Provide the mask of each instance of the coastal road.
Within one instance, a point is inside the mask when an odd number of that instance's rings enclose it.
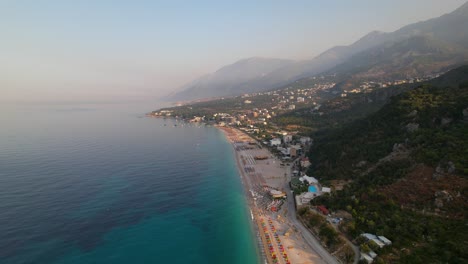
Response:
[[[278,187],[284,185],[284,190],[288,193],[286,206],[288,211],[286,217],[288,224],[293,230],[297,230],[304,241],[321,259],[320,264],[321,262],[332,264],[338,263],[337,260],[324,249],[316,238],[308,231],[296,217],[296,212],[292,195],[288,184],[291,173],[291,166],[285,166],[283,172],[285,177],[279,177],[279,182],[275,179],[269,179],[274,180],[279,184]],[[254,184],[250,180],[256,180],[256,177],[250,177],[249,173],[245,170],[245,164],[242,162],[250,163],[244,158],[250,152],[239,148],[236,148],[238,144],[233,144],[237,161],[237,163],[243,184],[249,201],[249,205],[253,210],[255,216],[258,217],[257,209],[261,209],[256,207],[252,196],[247,194]],[[233,129],[232,131],[224,130],[229,140],[233,143],[244,141],[242,138],[244,134],[243,132]],[[272,263],[271,256],[268,256],[269,252],[268,246],[265,241],[263,236],[263,242],[269,263]],[[256,166],[259,166],[254,159],[254,164],[249,166],[254,166],[257,174],[258,172]],[[278,166],[274,163],[269,166]],[[271,156],[270,151],[268,156]],[[265,175],[260,176],[265,178]],[[258,227],[262,230],[261,226]]]
[[[285,185],[285,190],[288,190],[287,201],[287,205],[288,211],[287,216],[290,222],[301,235],[306,242],[321,258],[325,263],[332,264],[338,264],[339,262],[323,247],[315,236],[311,234],[311,232],[297,219],[296,210],[294,203],[294,198],[292,194],[288,182]],[[289,165],[286,172],[290,180],[291,170],[294,163],[293,161],[290,166]]]

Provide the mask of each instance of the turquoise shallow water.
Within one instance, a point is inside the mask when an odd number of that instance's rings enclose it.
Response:
[[[172,120],[142,118],[126,109],[115,109],[111,106],[89,106],[71,107],[58,105],[46,106],[11,107],[0,114],[0,232],[0,263],[215,263],[258,263],[256,245],[251,230],[250,218],[231,147],[219,131],[211,127],[183,126]]]

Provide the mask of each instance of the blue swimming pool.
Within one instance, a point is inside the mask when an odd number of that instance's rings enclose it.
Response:
[[[308,189],[309,193],[310,192],[316,193],[317,192],[317,188],[314,186],[309,186]]]

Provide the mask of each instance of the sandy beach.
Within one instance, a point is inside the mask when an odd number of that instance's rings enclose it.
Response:
[[[320,244],[314,236],[308,232],[296,218],[293,196],[288,184],[291,172],[290,166],[284,164],[270,153],[268,149],[262,147],[253,139],[241,131],[230,127],[218,127],[225,135],[234,148],[238,167],[253,217],[253,222],[258,232],[257,236],[261,242],[261,252],[263,259],[269,263],[339,263]],[[272,189],[285,193],[287,197],[283,203],[272,199],[269,190]]]

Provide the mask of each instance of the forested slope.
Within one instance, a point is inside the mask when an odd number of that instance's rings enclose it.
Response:
[[[462,67],[452,71],[434,86],[427,84],[395,96],[383,108],[366,118],[352,122],[345,126],[316,136],[309,155],[312,163],[309,173],[318,178],[325,184],[332,184],[338,182],[348,182],[344,189],[314,200],[313,203],[324,204],[333,210],[345,210],[353,216],[341,226],[344,232],[353,238],[364,232],[368,232],[386,236],[394,242],[392,246],[377,250],[380,256],[377,261],[400,263],[462,263],[468,261],[467,229],[468,204],[467,200],[468,180],[468,85],[465,81],[468,68]]]

